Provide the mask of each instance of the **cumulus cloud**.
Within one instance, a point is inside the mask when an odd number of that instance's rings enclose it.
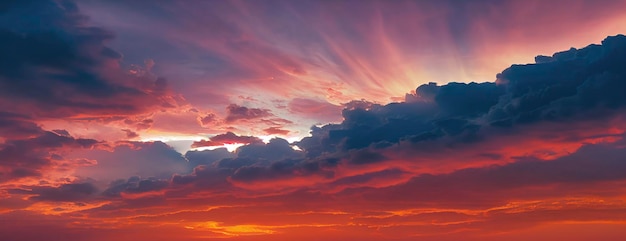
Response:
[[[620,66],[626,63],[626,36],[619,35],[604,39],[601,45],[593,44],[581,49],[571,49],[567,51],[556,53],[551,57],[539,61],[535,64],[525,65],[514,65],[500,73],[497,77],[507,88],[506,94],[502,96],[500,101],[492,107],[486,116],[492,125],[510,125],[516,123],[525,123],[543,120],[558,120],[566,118],[583,118],[583,114],[591,112],[611,113],[616,109],[623,107],[626,102],[622,93],[626,89],[626,85],[623,80],[625,76],[624,72]]]
[[[177,186],[190,186],[202,188],[209,188],[212,190],[217,190],[228,191],[232,186],[227,180],[230,175],[232,175],[232,171],[228,169],[222,168],[217,168],[211,167],[204,165],[199,165],[193,169],[193,173],[185,175],[173,175],[171,181],[172,185]],[[195,193],[196,189],[195,188],[190,191]]]
[[[285,140],[280,138],[273,138],[268,143],[256,142],[239,147],[234,153],[229,153],[226,149],[222,148],[211,150],[187,152],[186,156],[189,160],[190,166],[194,168],[192,173],[187,175],[176,175],[172,180],[174,183],[183,184],[199,182],[224,185],[228,183],[227,179],[237,180],[252,181],[259,174],[269,177],[264,171],[272,168],[276,169],[281,165],[286,165],[284,171],[290,171],[288,167],[303,161],[303,153],[293,149],[289,143]],[[215,179],[222,179],[221,181]]]
[[[259,159],[274,160],[278,160],[290,157],[299,157],[301,153],[293,149],[289,143],[285,140],[280,138],[275,138],[270,140],[267,144],[263,143],[256,143],[239,147],[236,151],[237,157],[246,157]]]
[[[227,158],[232,158],[237,155],[231,152],[230,152],[225,148],[218,148],[211,150],[193,151],[189,151],[185,153],[185,157],[189,162],[190,170],[197,166],[202,165],[210,165],[215,162]]]
[[[355,104],[343,111],[344,122],[337,124],[333,124],[314,129],[311,137],[304,138],[297,145],[311,155],[319,155],[322,151],[337,151],[362,148],[370,146],[386,146],[405,140],[416,142],[441,138],[445,136],[457,136],[466,138],[486,126],[503,126],[547,120],[555,121],[579,118],[590,118],[584,113],[611,114],[624,106],[624,95],[617,94],[626,91],[623,79],[625,75],[619,64],[625,63],[626,37],[621,35],[606,38],[601,45],[591,45],[580,50],[574,49],[555,54],[550,60],[528,65],[514,65],[498,74],[499,83],[451,83],[441,86],[431,83],[418,87],[412,101],[385,105],[369,104]]]

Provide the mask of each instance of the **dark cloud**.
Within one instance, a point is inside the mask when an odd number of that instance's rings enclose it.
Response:
[[[69,1],[9,1],[0,13],[0,50],[3,54],[0,58],[0,107],[4,110],[36,116],[51,117],[59,117],[80,115],[103,115],[136,113],[152,107],[163,105],[161,97],[165,94],[165,82],[146,73],[138,74],[128,73],[119,67],[121,55],[110,48],[106,47],[105,43],[113,39],[113,34],[101,28],[89,26],[88,18],[80,13],[76,5]]]
[[[232,173],[232,169],[210,167],[204,165],[200,165],[195,167],[192,173],[187,175],[179,175],[177,174],[172,176],[171,183],[175,186],[180,186],[191,185],[196,187],[205,188],[209,188],[212,190],[226,190],[232,187],[227,179]]]
[[[379,162],[387,159],[386,158],[386,157],[379,153],[374,151],[371,151],[367,149],[363,149],[359,150],[354,150],[350,151],[349,162],[353,164],[366,164]]]
[[[626,90],[626,72],[622,66],[626,63],[626,35],[609,37],[602,41],[602,45],[591,45],[581,49],[573,49],[555,54],[551,57],[540,57],[536,64],[524,65],[514,65],[498,74],[498,79],[506,86],[507,92],[497,104],[493,106],[487,115],[487,119],[494,125],[510,125],[516,123],[526,123],[544,120],[560,120],[566,118],[584,118],[584,113],[601,111],[605,114],[610,113],[626,104],[626,99],[623,94]]]
[[[302,139],[297,145],[309,154],[327,152],[332,152],[344,150],[364,148],[376,143],[392,143],[400,141],[401,139],[435,130],[433,120],[438,112],[435,104],[430,102],[415,102],[413,103],[394,103],[383,106],[376,104],[369,104],[364,107],[360,104],[353,108],[344,109],[343,113],[344,121],[339,124],[333,124],[327,125],[321,128],[316,128],[311,132],[313,136]],[[325,146],[315,146],[320,144]]]
[[[370,147],[384,147],[406,140],[416,142],[438,139],[445,136],[456,137],[468,142],[477,140],[476,133],[486,126],[507,126],[544,120],[557,121],[573,121],[577,118],[604,118],[597,115],[614,113],[626,103],[626,80],[626,74],[622,67],[626,61],[626,36],[618,35],[604,40],[601,45],[591,45],[580,50],[574,49],[555,54],[551,57],[539,57],[539,63],[526,65],[514,65],[499,74],[497,83],[451,83],[441,86],[434,83],[425,84],[416,89],[415,94],[407,95],[407,102],[381,105],[360,101],[349,103],[342,113],[344,120],[341,124],[331,124],[320,128],[314,127],[311,132],[312,136],[303,139],[296,144],[306,152],[308,156],[318,156],[325,152],[333,152]],[[596,113],[591,116],[584,113]]]
[[[30,138],[20,139],[11,139],[0,144],[0,182],[27,177],[31,177],[40,176],[43,170],[55,167],[55,161],[65,159],[60,155],[66,148],[75,149],[88,149],[93,147],[100,142],[92,139],[73,138],[72,136],[60,135],[54,132],[40,131],[39,135]]]
[[[240,147],[236,151],[237,157],[243,157],[259,159],[272,160],[279,160],[287,158],[300,157],[301,153],[293,149],[289,143],[285,140],[280,138],[275,138],[270,140],[267,144],[263,143],[254,143]]]
[[[466,118],[482,115],[498,102],[500,97],[505,93],[505,87],[494,83],[449,83],[440,87],[434,99],[440,109],[441,115]]]
[[[35,123],[27,116],[19,114],[7,112],[0,112],[0,134],[1,132],[0,138],[19,138],[17,139],[25,138],[34,137],[43,133],[44,131],[40,126]]]
[[[185,153],[185,157],[189,162],[190,170],[197,166],[202,165],[210,165],[217,161],[227,158],[233,158],[237,156],[234,153],[230,152],[225,148],[217,148],[213,150],[193,151],[189,151]]]
[[[252,182],[261,180],[274,179],[278,179],[286,177],[290,177],[296,174],[295,172],[298,167],[298,164],[303,161],[300,159],[283,159],[283,160],[271,162],[269,165],[247,165],[237,168],[231,176],[232,180],[244,182]]]
[[[307,159],[301,158],[287,158],[267,163],[257,162],[242,166],[236,169],[232,175],[230,176],[231,180],[238,182],[253,183],[258,181],[277,180],[288,180],[294,177],[311,177],[315,175],[329,179],[335,176],[335,172],[327,167],[333,168],[337,165],[338,159],[330,158]]]
[[[113,197],[118,196],[122,193],[142,193],[162,190],[169,186],[169,180],[161,180],[154,178],[142,179],[139,177],[132,177],[127,180],[118,180],[111,183],[107,189],[103,191],[103,195]]]
[[[30,197],[29,200],[40,201],[70,202],[83,201],[87,199],[93,198],[98,191],[95,185],[91,183],[72,183],[68,184],[63,184],[57,187],[41,186],[31,187],[31,190],[23,192],[23,194],[34,194],[35,196]]]
[[[302,153],[293,149],[285,139],[275,138],[268,143],[260,143],[245,145],[238,148],[235,153],[237,157],[231,158],[225,158],[213,163],[210,167],[219,169],[228,170],[233,173],[243,167],[251,166],[266,167],[276,162],[288,159],[297,159],[302,157]]]
[[[407,93],[405,102],[427,101],[434,101],[435,96],[436,96],[440,89],[440,87],[437,83],[433,82],[429,82],[428,84],[424,84],[418,87],[416,90],[415,94],[408,94]]]
[[[239,136],[230,131],[226,133],[217,135],[212,137],[207,140],[196,141],[192,145],[192,147],[218,146],[222,146],[225,144],[243,144],[260,143],[263,141],[257,137],[251,136]]]
[[[258,119],[261,118],[274,116],[269,109],[251,108],[234,104],[230,104],[227,108],[227,115],[225,119],[226,122],[234,122],[242,120]]]
[[[186,156],[189,160],[190,166],[195,167],[191,175],[175,175],[172,180],[175,183],[182,184],[201,182],[195,185],[223,185],[227,178],[238,181],[247,181],[261,176],[271,178],[271,172],[281,171],[285,174],[291,173],[293,167],[297,167],[297,163],[304,161],[302,152],[294,150],[286,140],[278,138],[274,138],[267,143],[260,142],[245,145],[238,148],[235,153],[231,153],[222,148],[214,150],[198,151],[187,152]]]

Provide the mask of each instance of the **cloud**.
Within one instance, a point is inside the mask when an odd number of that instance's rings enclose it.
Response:
[[[191,151],[185,152],[185,157],[189,162],[190,170],[197,166],[202,165],[210,165],[217,161],[227,158],[232,158],[236,156],[234,153],[230,152],[225,148],[217,148],[213,150]]]
[[[249,108],[244,106],[240,106],[235,104],[230,104],[227,108],[227,115],[225,119],[226,122],[229,123],[244,120],[248,120],[257,119],[265,117],[269,117],[274,116],[269,109],[253,108]]]
[[[290,131],[285,129],[281,129],[280,127],[270,127],[263,130],[264,132],[270,135],[286,135],[290,133]]]
[[[435,103],[439,106],[441,114],[442,115],[453,117],[462,117],[467,118],[482,115],[498,102],[500,97],[505,93],[505,87],[494,83],[471,83],[467,84],[463,83],[449,83],[440,87],[439,88],[436,95],[434,98]]]
[[[124,120],[124,124],[135,127],[136,130],[139,130],[150,129],[154,123],[154,120],[152,119],[144,119],[136,120],[133,118],[128,118]]]
[[[207,140],[196,141],[191,146],[195,148],[197,147],[212,146],[222,146],[226,144],[244,144],[259,143],[263,141],[257,137],[251,136],[239,136],[230,131],[226,133],[217,135],[212,137]]]
[[[104,44],[114,38],[113,34],[102,28],[89,26],[88,18],[80,13],[77,6],[71,2],[42,1],[32,2],[10,1],[0,14],[0,51],[4,53],[0,62],[0,107],[7,111],[42,117],[106,116],[119,114],[123,115],[143,112],[153,108],[166,108],[167,83],[164,79],[152,76],[147,72],[129,73],[120,67],[121,55]]]
[[[0,130],[3,134],[0,138],[25,138],[34,137],[43,133],[44,131],[40,126],[33,122],[31,118],[25,115],[7,112],[0,112]]]
[[[606,38],[601,45],[591,45],[580,50],[572,49],[565,53],[556,53],[551,61],[527,65],[514,65],[498,75],[499,83],[451,83],[441,86],[431,83],[418,87],[413,101],[386,105],[370,104],[354,104],[343,112],[344,121],[339,124],[331,124],[312,131],[312,136],[303,139],[297,145],[310,155],[318,155],[321,151],[337,151],[364,148],[372,145],[384,147],[405,140],[416,142],[441,138],[445,136],[455,136],[471,141],[475,133],[485,126],[510,126],[516,124],[541,121],[559,121],[590,118],[587,114],[593,113],[610,115],[624,106],[624,96],[617,93],[626,89],[622,81],[626,74],[616,64],[626,62],[622,53],[626,50],[626,37],[621,35]]]
[[[68,184],[63,184],[58,187],[50,187],[42,186],[34,187],[27,193],[36,194],[30,198],[30,200],[39,201],[69,202],[82,201],[93,197],[98,191],[94,184],[88,183],[70,183]]]
[[[169,180],[161,180],[153,178],[143,179],[139,177],[135,176],[128,179],[123,181],[123,179],[112,182],[106,190],[104,190],[102,194],[109,197],[114,197],[119,196],[123,193],[135,194],[139,193],[143,193],[162,190],[169,186]]]
[[[130,139],[139,137],[139,135],[135,132],[129,129],[122,129],[123,133],[124,131],[126,135],[126,137]]]
[[[54,168],[65,168],[64,166],[69,164],[62,164],[66,160],[62,155],[69,149],[89,149],[94,147],[101,142],[91,139],[74,138],[66,135],[60,135],[54,132],[50,132],[41,130],[37,130],[37,136],[20,136],[23,138],[12,138],[0,144],[0,182],[4,182],[29,177],[40,177],[46,172],[52,172]],[[29,124],[31,127],[35,125]]]
[[[214,191],[228,192],[232,186],[227,180],[228,176],[232,173],[231,170],[223,168],[212,168],[208,166],[203,165],[199,165],[193,169],[193,173],[185,175],[179,175],[177,174],[172,176],[171,183],[175,186],[192,186],[189,192],[191,193],[196,192],[198,188],[204,189],[205,188],[209,188]]]
[[[599,183],[605,183],[626,180],[626,175],[620,171],[626,164],[621,158],[626,152],[623,146],[625,140],[623,135],[619,142],[585,145],[570,155],[553,160],[529,159],[503,165],[496,165],[474,168],[461,169],[450,173],[438,174],[425,174],[417,176],[405,183],[378,190],[368,190],[368,198],[393,198],[397,201],[408,200],[417,202],[462,203],[472,203],[484,205],[496,205],[506,200],[533,198],[532,195],[539,195],[543,198],[589,194],[595,191],[602,192],[601,190],[586,189],[586,186],[598,188]],[[534,190],[533,194],[523,191],[537,187],[546,187],[546,190]],[[457,198],[464,197],[462,201]]]
[[[414,103],[394,103],[384,106],[378,104],[370,105],[366,108],[358,108],[346,109],[342,112],[344,119],[343,123],[327,125],[312,132],[312,136],[303,139],[297,145],[301,148],[309,153],[307,150],[314,150],[337,151],[343,149],[347,149],[364,148],[374,143],[385,142],[393,143],[410,136],[425,133],[434,129],[432,122],[437,113],[437,107],[435,104],[426,102],[416,102]],[[324,147],[309,146],[308,144],[319,145],[324,145]],[[313,143],[313,139],[319,139]]]
[[[255,143],[239,147],[236,151],[237,157],[246,157],[258,159],[275,160],[279,160],[290,157],[299,157],[300,153],[292,148],[290,144],[286,140],[279,138],[272,138],[267,144],[263,143]]]
[[[558,120],[566,118],[585,118],[581,115],[594,111],[600,111],[596,114],[610,113],[626,104],[624,96],[619,93],[626,88],[624,84],[624,73],[619,66],[626,62],[626,35],[617,36],[609,37],[602,41],[602,45],[591,45],[579,50],[573,48],[567,51],[556,53],[547,60],[543,60],[531,65],[514,65],[498,74],[498,79],[507,87],[507,92],[496,105],[492,107],[487,116],[493,125],[509,125],[515,123],[525,123],[543,120]]]
[[[200,123],[204,126],[211,124],[216,121],[216,115],[212,113],[210,113],[202,117],[199,117],[199,119]]]
[[[227,185],[229,179],[236,181],[253,181],[259,175],[266,177],[272,177],[265,171],[284,167],[284,171],[289,171],[290,166],[302,161],[302,153],[293,149],[286,140],[278,138],[274,138],[267,143],[259,142],[248,144],[237,148],[234,154],[227,151],[223,148],[213,150],[197,151],[187,152],[186,156],[190,161],[190,166],[195,167],[190,175],[177,175],[173,177],[172,182],[179,184],[197,183],[195,185]]]
[[[121,142],[114,146],[109,150],[89,150],[75,151],[67,156],[75,157],[79,157],[97,160],[98,165],[94,166],[78,167],[75,173],[77,176],[88,177],[100,181],[106,182],[120,179],[124,179],[133,176],[139,176],[145,178],[153,177],[156,178],[169,178],[175,173],[185,173],[188,171],[187,162],[183,156],[165,143],[157,141],[158,142]]]

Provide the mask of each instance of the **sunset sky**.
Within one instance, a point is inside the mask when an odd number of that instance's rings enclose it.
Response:
[[[215,0],[106,1],[102,0],[7,0],[0,2],[0,241],[210,240],[257,241],[423,240],[427,241],[626,240],[626,35],[626,0],[417,0],[413,1],[331,0]]]

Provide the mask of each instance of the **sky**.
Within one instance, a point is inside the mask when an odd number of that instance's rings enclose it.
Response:
[[[331,240],[429,240],[622,240],[626,235],[626,117],[626,35],[626,0],[511,0],[375,1],[371,0],[309,1],[212,1],[190,0],[120,1],[10,0],[0,2],[0,231],[7,240],[120,240]]]

